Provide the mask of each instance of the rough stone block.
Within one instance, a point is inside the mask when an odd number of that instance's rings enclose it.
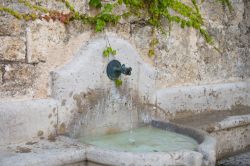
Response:
[[[14,18],[10,18],[12,17],[8,15],[4,16],[0,16],[0,36],[12,36],[25,35],[25,22]]]
[[[52,22],[54,21],[46,22],[48,21],[35,20],[37,21],[31,23],[27,29],[27,62],[30,63],[34,63],[45,62],[50,55],[50,50],[51,50],[55,47],[61,45],[63,45],[66,40],[67,42],[67,39],[66,30],[64,25],[58,21]]]
[[[2,78],[2,85],[0,85],[0,95],[6,96],[10,96],[25,95],[30,94],[32,91],[34,83],[36,79],[36,71],[37,73],[36,67],[32,65],[20,64],[7,64],[9,65],[4,65],[3,70],[4,70]]]
[[[152,28],[148,26],[144,27],[143,28],[138,26],[134,26],[132,29],[132,32],[136,46],[140,49],[142,49],[146,47],[149,47],[149,44],[152,37]]]
[[[25,39],[19,37],[15,37],[5,36],[6,37],[0,36],[0,61],[25,61],[26,51]]]
[[[30,141],[33,138],[37,138],[39,131],[43,131],[43,137],[46,138],[50,133],[54,133],[54,128],[53,126],[56,121],[57,115],[56,117],[52,110],[56,107],[56,100],[50,100],[46,99],[44,100],[33,100],[15,101],[9,102],[11,101],[0,101],[0,146],[9,144],[13,143]],[[54,116],[48,117],[51,113]],[[1,162],[0,160],[0,165],[4,165]]]
[[[19,64],[8,64],[10,65],[5,65],[4,68],[5,71],[3,76],[4,84],[21,85],[25,85],[27,86],[32,85],[34,78],[35,71],[35,67],[33,65]]]

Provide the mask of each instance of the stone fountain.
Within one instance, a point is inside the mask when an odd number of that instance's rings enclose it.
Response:
[[[103,50],[107,47],[107,40],[105,36],[96,36],[86,43],[84,43],[70,62],[51,73],[51,97],[44,99],[3,102],[0,106],[1,112],[0,145],[11,145],[32,139],[46,137],[50,137],[57,134],[57,139],[60,143],[53,143],[47,147],[58,147],[39,150],[33,154],[25,154],[15,155],[10,152],[4,154],[2,160],[0,157],[0,165],[72,165],[76,163],[84,165],[182,165],[198,166],[203,165],[215,165],[216,159],[216,140],[204,132],[196,129],[168,122],[175,114],[179,114],[183,109],[202,110],[206,107],[202,99],[197,99],[204,87],[196,87],[196,91],[189,91],[184,88],[178,88],[187,94],[191,93],[193,100],[176,89],[161,89],[157,84],[157,67],[151,64],[147,63],[140,57],[138,52],[129,41],[114,34],[109,34],[108,43],[117,51],[117,55],[105,58],[102,55]],[[143,126],[149,126],[164,134],[168,132],[181,135],[176,136],[177,139],[182,136],[193,141],[192,148],[181,148],[170,150],[158,149],[144,150],[135,150],[120,148],[109,148],[93,143],[93,138],[102,138],[108,135],[114,135],[134,131],[132,135]],[[108,72],[109,78],[106,74],[107,65],[110,61],[115,62],[115,72]],[[123,82],[122,87],[116,87],[114,83],[110,78],[115,79],[119,77]],[[245,84],[239,83],[237,91],[244,91]],[[133,146],[137,145],[137,140],[127,140]],[[126,68],[118,63],[119,61],[132,68],[132,75],[130,68]],[[234,103],[236,99],[232,98],[227,105]],[[227,87],[222,93],[225,96],[228,91]],[[229,88],[237,85],[228,85]],[[187,100],[193,102],[188,104]],[[126,75],[119,75],[124,72]],[[45,142],[42,146],[48,145]],[[86,141],[89,137],[91,141]]]

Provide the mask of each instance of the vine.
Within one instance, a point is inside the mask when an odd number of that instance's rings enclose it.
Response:
[[[51,19],[55,20],[59,20],[63,23],[67,24],[69,21],[76,20],[80,20],[82,23],[94,25],[96,32],[101,32],[108,23],[116,24],[122,17],[134,15],[140,17],[149,16],[148,18],[144,18],[146,23],[150,25],[163,31],[164,33],[164,27],[161,20],[166,19],[170,24],[174,22],[178,24],[183,28],[188,27],[192,27],[198,30],[204,38],[208,43],[212,43],[212,38],[203,26],[203,20],[198,7],[196,0],[191,0],[192,6],[187,5],[183,3],[178,0],[118,0],[114,3],[108,3],[102,6],[101,0],[90,0],[89,3],[90,7],[101,9],[99,13],[94,16],[90,16],[86,14],[80,13],[76,11],[73,5],[67,0],[56,0],[65,4],[65,6],[71,11],[67,14],[64,14],[57,11],[52,11],[42,6],[33,4],[27,0],[18,0],[19,3],[26,6],[32,10],[41,12],[40,14],[32,13],[31,14],[21,13],[10,8],[0,6],[0,10],[14,16],[18,19],[31,20],[40,19],[44,19],[48,21]],[[128,11],[120,15],[113,14],[113,8],[123,4],[126,6]],[[217,0],[223,5],[228,7],[232,11],[232,6],[229,0]],[[174,14],[170,14],[170,10],[174,11]],[[153,53],[152,49],[150,55],[152,56]]]
[[[44,7],[36,5],[31,4],[29,1],[23,0],[18,0],[19,3],[25,5],[27,7],[36,11],[39,11],[44,13],[48,13],[50,11]]]
[[[109,57],[110,55],[114,55],[112,56],[116,55],[116,50],[112,49],[112,47],[107,47],[103,52],[103,56],[105,57]]]
[[[89,3],[90,6],[93,7],[98,8],[102,7],[102,5],[101,1],[97,0],[90,0]]]
[[[155,55],[155,51],[156,47],[159,43],[159,41],[155,35],[155,31],[154,29],[152,33],[154,34],[152,34],[153,36],[152,40],[150,41],[148,55],[150,57],[154,57]]]
[[[228,8],[230,12],[233,10],[232,4],[231,4],[230,0],[218,0],[223,6]]]

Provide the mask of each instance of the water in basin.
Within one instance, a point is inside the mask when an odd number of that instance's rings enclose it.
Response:
[[[184,135],[169,131],[156,128],[149,126],[145,127],[139,128],[133,130],[133,132],[129,131],[97,137],[85,138],[80,139],[80,141],[86,144],[92,145],[103,148],[107,149],[120,151],[137,152],[165,152],[181,150],[195,150],[198,146],[197,141],[190,137]]]

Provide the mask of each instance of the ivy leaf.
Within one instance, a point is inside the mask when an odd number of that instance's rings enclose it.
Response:
[[[106,50],[103,51],[103,56],[105,57],[109,57],[109,52]]]
[[[107,48],[108,53],[111,53],[112,52],[112,48],[110,47]]]
[[[103,11],[101,12],[106,13],[111,13],[113,9],[113,5],[111,4],[107,4],[106,6],[105,4]]]
[[[123,83],[122,80],[118,79],[116,79],[115,82],[116,87],[120,87],[122,84]]]
[[[186,22],[187,21],[183,20],[181,22],[181,28],[185,28],[186,24]]]
[[[213,43],[213,39],[212,38],[208,33],[206,30],[202,29],[200,29],[200,32],[205,39],[207,43]]]
[[[89,3],[89,4],[91,7],[100,8],[102,7],[101,0],[90,0]]]
[[[116,50],[114,50],[110,47],[107,47],[103,52],[103,56],[106,57],[110,57],[108,56],[112,54],[113,56],[116,55]]]
[[[101,32],[104,28],[106,24],[106,22],[100,19],[97,19],[96,23],[96,27],[95,28],[96,32]]]
[[[114,55],[116,55],[116,50],[112,50],[111,54]]]

